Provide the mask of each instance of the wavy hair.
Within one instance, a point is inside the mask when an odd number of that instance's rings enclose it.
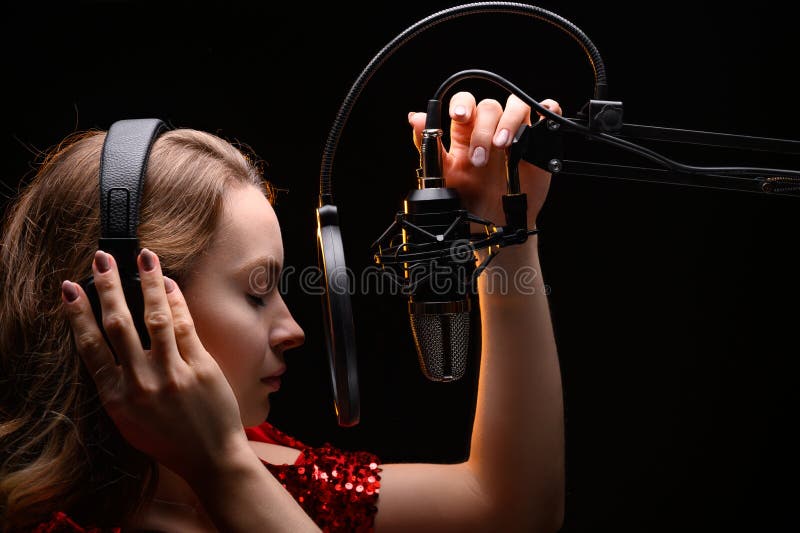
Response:
[[[95,384],[81,360],[61,301],[60,286],[63,279],[81,280],[90,275],[99,236],[99,160],[106,132],[90,131],[72,134],[45,155],[35,175],[10,204],[3,217],[0,257],[3,291],[0,303],[0,531],[24,531],[50,519],[54,511],[63,510],[80,523],[110,528],[125,523],[152,497],[158,481],[156,460],[128,445],[102,407]],[[138,231],[139,244],[158,253],[164,272],[180,284],[189,279],[195,262],[209,247],[229,188],[255,185],[274,203],[274,190],[263,176],[262,165],[247,147],[237,147],[215,135],[190,129],[177,129],[162,134],[153,145],[145,178]]]

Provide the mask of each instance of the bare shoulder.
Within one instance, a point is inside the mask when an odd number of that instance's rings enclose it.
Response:
[[[301,450],[281,445],[256,441],[248,441],[251,447],[260,459],[269,463],[278,465],[283,464],[294,464],[301,453]]]

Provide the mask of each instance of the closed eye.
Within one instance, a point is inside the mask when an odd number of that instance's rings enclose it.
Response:
[[[248,299],[253,303],[258,306],[265,307],[265,303],[263,299],[263,298],[254,295],[248,294],[247,295]]]

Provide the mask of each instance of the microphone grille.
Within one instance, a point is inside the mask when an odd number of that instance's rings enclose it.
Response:
[[[422,372],[429,380],[442,382],[459,380],[464,375],[468,356],[470,325],[470,315],[468,311],[450,313],[410,313],[411,327]]]

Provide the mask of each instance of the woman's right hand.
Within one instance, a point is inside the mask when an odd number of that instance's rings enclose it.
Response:
[[[225,376],[212,356],[206,351],[196,333],[185,299],[174,281],[163,276],[157,256],[144,248],[137,259],[145,305],[144,317],[151,340],[151,350],[143,350],[125,300],[116,263],[112,255],[97,251],[93,263],[94,281],[101,301],[103,325],[121,364],[116,364],[112,353],[96,323],[88,297],[79,284],[63,281],[62,296],[79,353],[96,384],[102,404],[124,438],[132,445],[191,482],[191,478],[218,467],[228,454],[248,446],[236,398]],[[152,269],[145,270],[149,253]]]

